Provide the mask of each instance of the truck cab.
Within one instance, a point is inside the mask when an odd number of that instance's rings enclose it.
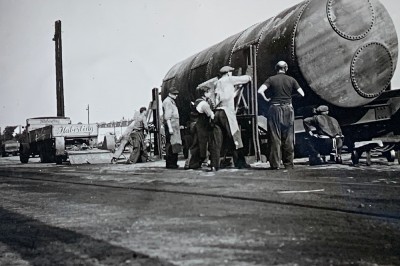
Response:
[[[19,142],[15,140],[8,140],[4,142],[3,142],[1,146],[1,153],[2,157],[6,157],[10,155],[17,156],[19,152]]]

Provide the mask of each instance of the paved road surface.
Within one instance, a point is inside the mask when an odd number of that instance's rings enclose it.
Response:
[[[379,158],[373,158],[373,166],[367,167],[362,161],[359,167],[352,167],[348,159],[341,165],[308,166],[304,160],[297,160],[295,169],[288,171],[276,171],[266,170],[267,164],[253,164],[250,170],[223,169],[215,173],[203,171],[164,169],[162,161],[133,165],[68,165],[40,164],[36,158],[26,165],[20,164],[17,157],[0,158],[0,233],[0,265],[229,265],[400,265],[400,167],[397,163],[389,163]]]

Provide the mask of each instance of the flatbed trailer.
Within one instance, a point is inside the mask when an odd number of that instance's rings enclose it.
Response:
[[[98,158],[105,154],[106,160],[111,161],[111,151],[116,142],[108,141],[108,150],[101,150],[97,149],[98,124],[71,124],[70,118],[56,117],[54,118],[39,118],[27,119],[27,142],[20,144],[20,161],[23,163],[28,163],[30,157],[39,156],[42,163],[52,163],[61,164],[79,151],[79,156],[94,153],[89,151],[95,149]],[[86,158],[78,161],[81,163],[90,163],[91,159]],[[99,160],[95,160],[97,163]]]

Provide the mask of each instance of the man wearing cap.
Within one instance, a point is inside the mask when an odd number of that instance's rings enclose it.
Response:
[[[139,114],[135,114],[134,120],[130,123],[123,133],[121,137],[120,145],[115,151],[112,158],[111,163],[117,163],[118,159],[122,154],[126,146],[129,144],[133,147],[129,158],[126,163],[129,164],[135,163],[139,161],[139,157],[141,162],[151,161],[149,157],[145,148],[144,140],[145,136],[144,134],[144,130],[148,130],[146,115],[146,107],[140,107]]]
[[[177,163],[178,161],[178,154],[182,149],[182,142],[181,138],[180,131],[179,115],[177,106],[175,100],[178,96],[179,92],[174,86],[168,89],[169,93],[162,103],[163,111],[164,124],[166,136],[166,168],[175,169],[179,167]]]
[[[215,162],[220,159],[219,158],[222,148],[225,155],[228,149],[233,149],[233,155],[234,163],[237,168],[241,168],[248,167],[245,161],[244,155],[242,150],[243,146],[241,135],[236,117],[234,102],[235,94],[235,86],[245,84],[251,81],[251,76],[247,75],[237,76],[232,76],[233,67],[225,66],[220,69],[221,77],[216,82],[215,92],[216,96],[215,123],[221,129],[220,133],[214,133],[221,136],[214,136],[213,146],[215,157],[210,159]]]
[[[196,169],[201,168],[202,164],[207,157],[208,145],[212,130],[212,125],[214,118],[214,113],[211,108],[209,101],[209,97],[211,96],[211,89],[206,86],[202,86],[195,89],[198,95],[198,99],[194,103],[194,107],[196,114],[197,119],[194,126],[193,131],[193,143],[190,148],[190,154],[185,169]],[[211,165],[211,171],[217,170],[216,166]]]
[[[328,115],[329,113],[329,109],[327,105],[322,105],[314,110],[315,115],[311,117],[303,119],[303,124],[306,132],[310,135],[309,142],[310,153],[309,158],[310,165],[318,165],[323,163],[320,154],[329,154],[333,149],[335,152],[335,159],[337,163],[342,163],[341,154],[343,143],[343,137],[340,125],[336,119]],[[315,128],[315,134],[313,131]]]
[[[304,92],[295,79],[285,74],[287,73],[288,67],[287,63],[283,61],[279,61],[275,67],[277,74],[268,78],[258,90],[258,93],[271,105],[268,111],[267,120],[269,153],[268,158],[270,163],[271,169],[280,169],[281,160],[286,168],[293,168],[294,150],[294,110],[292,104],[292,91],[297,91],[300,95],[304,97]],[[267,98],[265,92],[268,90],[270,98]]]
[[[134,126],[132,132],[130,136],[130,142],[132,146],[132,150],[129,158],[127,162],[129,164],[133,164],[137,162],[145,162],[150,161],[148,154],[146,150],[145,141],[145,131],[148,131],[148,127],[146,113],[146,107],[140,107],[139,114],[135,114],[134,121]]]

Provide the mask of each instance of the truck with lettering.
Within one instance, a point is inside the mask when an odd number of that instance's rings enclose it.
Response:
[[[66,117],[39,117],[27,119],[26,130],[26,142],[20,144],[20,159],[21,163],[28,163],[30,157],[39,156],[42,163],[52,163],[61,164],[68,159],[73,154],[83,154],[87,155],[93,149],[97,149],[98,125],[96,124],[72,124],[70,118]],[[107,153],[110,154],[109,150]]]

